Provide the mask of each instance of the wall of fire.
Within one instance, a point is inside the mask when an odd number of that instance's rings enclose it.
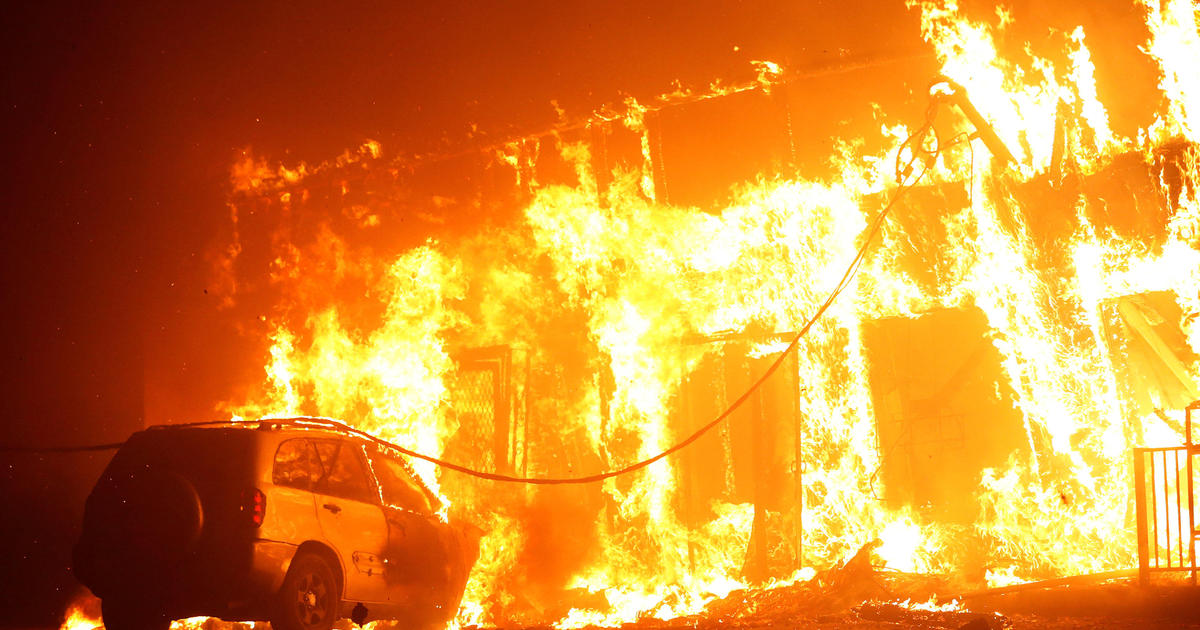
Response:
[[[932,59],[908,61],[902,70],[887,64],[795,77],[769,89],[759,86],[707,98],[678,97],[647,110],[640,129],[612,113],[498,145],[433,156],[386,157],[361,152],[306,174],[298,184],[235,193],[239,278],[267,278],[278,271],[280,243],[318,243],[328,231],[351,236],[364,255],[394,254],[429,240],[513,223],[538,186],[578,184],[575,168],[558,151],[566,143],[582,143],[590,148],[590,171],[602,193],[617,170],[644,174],[643,193],[661,202],[708,212],[720,209],[737,183],[803,171],[820,176],[849,121],[871,121],[875,104],[916,117],[925,105],[919,89],[932,71]],[[983,468],[997,466],[1041,437],[1029,433],[1016,407],[983,312],[969,306],[928,312],[916,317],[867,321],[863,331],[882,467],[862,483],[865,492],[894,506],[910,504],[935,520],[969,523],[978,507],[956,498],[970,496]],[[540,339],[515,339],[482,348],[449,338],[455,365],[445,403],[461,427],[446,445],[445,457],[493,470],[533,475],[578,475],[625,463],[593,450],[584,436],[550,430],[581,404],[595,404],[602,421],[608,418],[612,375],[601,352],[577,335],[582,326],[569,321]],[[794,357],[715,434],[682,453],[677,462],[679,515],[688,525],[709,522],[713,500],[755,504],[755,528],[747,551],[746,574],[759,577],[782,574],[803,563],[803,525],[797,508],[805,502],[804,462],[820,455],[805,444],[805,412],[799,400],[800,383]],[[1154,156],[1132,155],[1085,179],[1052,182],[1049,174],[1010,192],[1019,206],[1039,209],[1023,218],[1050,269],[1063,263],[1053,244],[1072,229],[1077,195],[1096,200],[1087,207],[1105,209],[1092,223],[1151,246],[1161,239],[1171,201],[1159,185],[1184,186],[1173,164],[1185,147],[1167,147]],[[1187,317],[1171,293],[1122,296],[1106,306],[1107,329],[1121,372],[1126,417],[1137,418],[1152,409],[1177,408],[1200,395],[1187,373],[1196,360],[1177,325]],[[791,331],[741,330],[703,337],[679,338],[680,347],[706,347],[706,357],[686,378],[672,402],[671,433],[683,437],[721,411],[765,369]],[[937,283],[946,233],[938,219],[968,204],[962,185],[919,188],[895,210],[888,229],[902,231],[911,245],[902,263],[920,283]],[[241,282],[238,305],[250,321],[278,298],[269,282]],[[355,305],[366,288],[350,280],[324,293],[325,299]],[[606,500],[595,487],[573,498],[599,509]],[[583,384],[599,389],[598,400],[582,400]],[[380,219],[396,229],[366,229]],[[606,438],[614,443],[627,438],[615,432]]]

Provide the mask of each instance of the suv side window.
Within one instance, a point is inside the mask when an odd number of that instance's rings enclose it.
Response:
[[[277,485],[292,487],[308,491],[312,489],[312,484],[320,477],[322,470],[320,460],[307,438],[293,438],[281,442],[277,449],[274,459],[272,475],[272,482]]]
[[[418,483],[414,480],[401,462],[376,448],[369,448],[368,453],[373,470],[379,482],[382,500],[385,505],[406,509],[422,514],[428,515],[434,512],[433,504],[427,494]]]
[[[375,503],[377,499],[374,486],[364,467],[360,446],[340,440],[314,440],[313,442],[320,457],[322,472],[315,485],[315,492],[366,503]]]

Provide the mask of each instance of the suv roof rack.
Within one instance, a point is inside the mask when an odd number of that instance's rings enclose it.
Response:
[[[201,427],[208,426],[246,426],[256,424],[258,421],[244,421],[222,420],[220,421],[205,421],[182,423],[168,423],[152,425],[146,428],[148,430],[165,430],[181,428]]]
[[[289,416],[287,417],[264,417],[254,421],[261,428],[272,428],[276,425],[310,427],[332,429],[342,433],[353,434],[361,433],[361,431],[341,421],[327,417],[313,416]]]
[[[348,434],[355,434],[361,432],[339,420],[325,417],[311,416],[298,416],[276,417],[267,416],[252,420],[232,420],[204,421],[185,423],[174,423],[153,425],[146,428],[152,430],[159,430],[201,427],[229,427],[270,429],[280,426],[293,426],[329,429]]]

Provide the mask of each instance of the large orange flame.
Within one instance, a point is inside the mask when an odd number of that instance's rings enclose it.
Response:
[[[892,569],[911,572],[976,572],[990,585],[1133,566],[1135,548],[1130,512],[1129,448],[1150,442],[1178,442],[1178,402],[1124,391],[1120,345],[1111,331],[1114,309],[1137,309],[1131,296],[1169,291],[1185,345],[1200,354],[1200,261],[1197,151],[1185,144],[1168,177],[1162,151],[1169,142],[1197,142],[1200,83],[1195,8],[1184,0],[1143,3],[1150,39],[1145,50],[1160,65],[1163,108],[1155,124],[1131,139],[1115,134],[1096,87],[1094,62],[1082,26],[1065,35],[1055,61],[1031,54],[1019,64],[998,53],[996,35],[1012,17],[1001,11],[994,26],[964,19],[956,1],[910,2],[946,76],[961,84],[1018,161],[1009,169],[973,140],[945,149],[932,169],[930,184],[963,190],[963,202],[932,221],[939,232],[933,282],[907,265],[915,237],[894,224],[887,229],[851,287],[801,343],[793,370],[803,427],[803,513],[804,559],[822,569],[878,537],[878,556]],[[785,82],[779,66],[765,65],[758,82],[746,88],[714,88],[710,94],[677,93],[652,106],[628,101],[622,114],[597,114],[592,124],[615,124],[636,135],[642,162],[632,168],[597,171],[594,142],[549,136],[536,142],[576,170],[570,184],[539,184],[525,142],[500,148],[495,167],[513,169],[529,195],[518,220],[465,237],[431,240],[391,258],[349,244],[327,223],[312,238],[273,237],[272,285],[278,292],[265,385],[251,400],[226,407],[239,417],[307,413],[338,417],[424,453],[467,456],[481,449],[460,443],[466,416],[453,405],[454,348],[506,344],[532,364],[549,365],[544,378],[565,385],[552,401],[517,392],[533,409],[522,418],[550,418],[537,429],[555,434],[514,446],[531,474],[578,474],[651,456],[676,441],[681,391],[714,354],[713,345],[680,343],[683,339],[751,329],[781,333],[798,329],[841,276],[881,198],[896,194],[892,158],[909,129],[889,121],[875,138],[843,142],[833,177],[765,176],[738,186],[725,206],[712,214],[669,204],[655,178],[660,155],[647,118],[679,99],[716,98]],[[703,523],[681,514],[680,467],[672,458],[595,490],[564,495],[549,519],[580,519],[588,547],[561,561],[530,555],[539,494],[525,487],[487,488],[419,463],[419,472],[459,511],[488,530],[458,619],[461,624],[537,621],[571,627],[695,613],[708,601],[747,584],[746,555],[756,517],[750,502],[715,499]],[[969,524],[935,517],[921,506],[880,501],[877,473],[889,455],[879,436],[866,324],[968,306],[981,312],[1003,376],[994,398],[1013,401],[1024,445],[981,473],[970,501],[979,508]],[[373,142],[324,164],[284,168],[249,156],[233,168],[233,208],[266,207],[285,213],[308,197],[308,178],[341,171],[396,173],[408,167]],[[1102,223],[1104,196],[1068,183],[1118,169],[1134,154],[1161,202],[1162,232],[1149,242]],[[377,229],[384,210],[368,201],[344,204],[340,221],[353,229]],[[545,573],[584,603],[559,610],[537,593]],[[1048,247],[1040,232],[1041,202],[1065,216],[1066,231]],[[1177,365],[1179,383],[1200,383],[1200,364]],[[1034,185],[1047,187],[1043,203],[1020,191]],[[767,342],[746,354],[763,357],[780,350]],[[561,445],[561,452],[534,452],[533,443]],[[337,297],[345,286],[361,288],[352,300]]]

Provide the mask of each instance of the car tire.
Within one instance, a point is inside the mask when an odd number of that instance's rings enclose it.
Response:
[[[171,619],[144,602],[138,601],[131,597],[107,597],[101,600],[101,612],[105,630],[169,630]]]
[[[273,630],[329,630],[337,619],[340,602],[337,579],[333,570],[325,559],[314,553],[300,553],[294,559],[276,597],[271,623]]]

